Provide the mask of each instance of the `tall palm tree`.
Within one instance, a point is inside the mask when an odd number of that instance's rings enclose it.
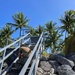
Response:
[[[53,23],[51,20],[50,22],[46,24],[47,35],[45,36],[47,36],[46,39],[45,44],[46,42],[46,47],[52,49],[50,50],[54,53],[57,49],[57,47],[58,41],[61,36],[62,35],[59,35],[57,30],[56,29],[56,25],[55,27],[56,23]]]
[[[12,30],[10,26],[8,25],[7,25],[4,27],[3,28],[0,32],[0,37],[1,35],[0,40],[0,46],[3,47],[12,42],[8,40],[10,39],[12,34]],[[9,33],[9,34],[8,35],[8,33]]]
[[[61,29],[63,33],[65,30],[65,39],[66,37],[66,32],[68,35],[73,33],[74,32],[74,28],[75,18],[75,11],[73,10],[69,10],[71,11],[66,11],[64,15],[64,16],[59,19],[62,24],[64,24],[58,29]]]
[[[15,23],[6,23],[15,27],[16,27],[14,31],[13,32],[19,29],[20,29],[20,35],[21,37],[22,28],[28,27],[28,23],[29,19],[26,19],[28,18],[23,16],[25,15],[21,12],[19,13],[13,15],[15,16],[12,16]]]

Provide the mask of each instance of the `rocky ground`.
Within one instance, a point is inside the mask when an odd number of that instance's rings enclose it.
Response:
[[[56,54],[50,54],[50,57],[41,57],[39,65],[37,71],[37,75],[75,75],[75,53],[73,53],[66,55],[60,54],[54,53]],[[25,59],[21,59],[21,60],[18,60],[13,66],[7,74],[8,75],[18,75],[23,65],[22,66],[24,60],[25,63],[26,60]],[[6,64],[3,65],[6,66]],[[27,75],[29,74],[24,74]],[[21,63],[22,60],[22,64]]]
[[[51,54],[50,57],[42,57],[40,60],[39,66],[37,71],[37,75],[75,75],[75,53],[72,53],[65,56],[66,55],[60,54],[58,54],[54,53],[56,54]]]

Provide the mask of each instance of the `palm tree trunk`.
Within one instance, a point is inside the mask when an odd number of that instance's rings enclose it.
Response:
[[[66,38],[66,31],[65,33],[65,40]]]
[[[8,37],[6,40],[6,47],[8,44]]]
[[[23,35],[21,34],[22,32],[22,28],[20,28],[20,37]]]

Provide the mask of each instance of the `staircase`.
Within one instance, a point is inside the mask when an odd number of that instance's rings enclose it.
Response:
[[[41,56],[41,53],[43,49],[44,38],[43,37],[43,32],[39,37],[31,36],[31,34],[29,33],[27,34],[16,41],[9,45],[1,49],[0,51],[2,54],[2,56],[0,58],[0,75],[36,75],[37,68],[38,66],[39,60]],[[30,56],[26,61],[22,68],[19,70],[18,70],[14,67],[14,63],[15,65],[19,59],[18,56],[19,49],[21,44],[24,44],[25,43],[28,47],[29,45],[32,51],[31,55]],[[5,68],[4,65],[8,58],[9,59],[8,66],[7,64]],[[9,60],[12,59],[12,61]],[[12,48],[13,47],[15,48]]]

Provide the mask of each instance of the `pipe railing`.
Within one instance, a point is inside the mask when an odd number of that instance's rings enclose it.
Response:
[[[31,64],[31,67],[29,72],[28,75],[36,75],[36,70],[38,69],[36,69],[38,65],[38,62],[36,65],[37,59],[37,58],[39,55],[40,51],[43,51],[40,49],[44,49],[42,48],[43,46],[43,39],[44,41],[43,36],[43,32],[40,37],[33,50],[31,54],[24,65],[19,74],[20,75],[25,75],[26,72],[28,68],[29,64]],[[31,61],[33,61],[32,65],[31,62]]]
[[[0,50],[0,53],[2,53],[2,56],[0,60],[0,75],[2,74],[2,69],[4,61],[10,56],[12,55],[10,54],[12,54],[19,49],[20,45],[23,43],[25,43],[29,41],[30,39],[30,33],[28,33],[28,34],[22,37],[16,41],[5,47]],[[19,45],[15,48],[12,50],[11,51],[11,52],[6,55],[6,52],[8,48],[10,48],[15,45],[18,44],[19,42]],[[28,38],[28,39],[27,40],[27,38]]]
[[[39,61],[39,59],[41,55],[40,55],[43,48],[42,49],[43,45],[43,40],[44,42],[43,36],[43,32],[40,37],[39,38],[39,39],[36,44],[32,52],[31,53],[30,57],[29,57],[21,70],[19,74],[20,75],[25,75],[26,72],[29,67],[28,68],[29,64],[31,64],[30,70],[29,69],[28,75],[36,75],[36,72]],[[2,73],[2,69],[4,61],[16,51],[17,51],[22,43],[26,43],[26,42],[30,41],[30,45],[31,43],[31,39],[30,38],[31,36],[29,32],[28,34],[22,37],[16,41],[9,45],[1,49],[0,52],[4,53],[2,55],[2,57],[0,61],[0,75],[5,75],[7,72],[12,66],[12,64],[9,66],[11,67],[9,67],[3,72]],[[6,55],[6,53],[7,49],[11,47],[11,46],[15,46],[14,45],[16,46],[12,51],[11,49],[11,52]],[[19,45],[18,46],[15,45],[17,44],[19,43]],[[32,62],[33,63],[31,63],[31,62]]]

